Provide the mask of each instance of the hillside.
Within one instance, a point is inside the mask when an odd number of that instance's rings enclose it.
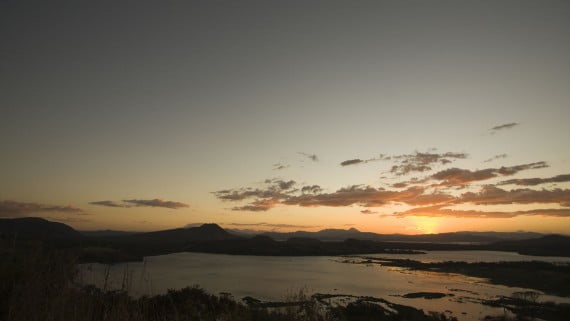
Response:
[[[497,242],[491,245],[491,249],[505,251],[515,251],[522,254],[530,255],[553,256],[566,256],[570,257],[570,236],[554,235],[548,235],[543,237],[534,239],[510,241],[505,241]]]
[[[25,218],[0,219],[0,235],[7,238],[28,239],[42,239],[77,240],[83,238],[82,234],[71,227],[62,223],[49,221],[42,218],[30,217]]]

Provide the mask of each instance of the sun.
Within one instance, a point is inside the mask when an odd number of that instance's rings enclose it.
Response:
[[[441,224],[441,219],[439,218],[427,217],[419,216],[417,217],[412,217],[412,221],[415,226],[415,229],[424,234],[433,234],[438,233],[439,228]]]

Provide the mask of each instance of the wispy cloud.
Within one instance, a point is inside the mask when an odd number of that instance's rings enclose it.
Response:
[[[223,225],[242,227],[258,227],[275,229],[286,228],[294,228],[305,229],[321,227],[322,226],[316,225],[298,225],[292,224],[272,223],[261,222],[259,223],[228,223]]]
[[[358,158],[346,160],[340,163],[340,166],[346,167],[347,166],[362,164],[369,163],[369,162],[384,161],[391,160],[392,158],[391,156],[383,155],[385,154],[380,154],[379,156],[366,159],[362,159]]]
[[[461,210],[444,208],[445,205],[438,205],[433,206],[414,208],[406,211],[394,213],[393,215],[385,215],[388,216],[402,217],[413,216],[440,217],[476,218],[511,218],[519,216],[540,216],[563,217],[570,217],[570,209],[537,209],[522,211],[491,211],[469,210]]]
[[[367,162],[361,159],[349,159],[351,160],[346,160],[340,163],[340,165],[344,167],[345,166],[347,166],[359,164]]]
[[[53,205],[47,204],[27,202],[21,202],[9,200],[0,201],[0,217],[15,217],[20,216],[33,215],[37,213],[84,213],[82,209],[76,207],[68,206]]]
[[[290,167],[288,164],[278,163],[274,164],[273,165],[273,170],[282,170],[287,168]]]
[[[411,179],[407,181],[403,181],[391,184],[391,187],[396,188],[405,188],[411,185],[414,185],[423,184],[429,181],[431,179],[428,177],[426,177],[421,179],[419,178],[411,178]]]
[[[547,178],[530,178],[516,179],[506,180],[498,183],[497,185],[513,185],[532,186],[549,183],[557,183],[570,182],[570,174],[565,174]]]
[[[94,205],[110,207],[125,208],[131,207],[130,205],[123,203],[116,202],[108,200],[103,200],[105,201],[97,201],[89,202],[89,204]]]
[[[315,154],[311,154],[303,152],[298,152],[299,155],[301,155],[306,158],[314,162],[318,162],[319,161],[319,157]]]
[[[379,214],[373,209],[394,205],[405,205],[413,207],[406,211],[393,214],[383,214],[379,217],[394,216],[438,216],[461,217],[501,217],[505,218],[523,215],[567,216],[570,209],[560,208],[535,209],[523,211],[508,211],[462,210],[449,207],[466,204],[481,206],[515,204],[570,207],[570,189],[545,189],[539,190],[528,188],[504,190],[498,186],[509,184],[531,186],[547,183],[564,182],[570,181],[570,174],[544,178],[511,179],[492,185],[484,185],[476,190],[466,188],[474,188],[473,183],[495,178],[515,175],[523,171],[549,167],[545,161],[531,163],[471,170],[453,167],[420,178],[416,177],[390,184],[390,188],[376,187],[369,185],[351,185],[331,192],[326,190],[319,184],[298,186],[297,181],[272,178],[264,180],[261,186],[221,190],[212,193],[220,200],[229,202],[242,203],[230,208],[235,211],[245,211],[264,212],[280,206],[319,207],[342,207],[361,206],[367,208],[359,210],[363,214]],[[437,165],[445,165],[467,157],[467,153],[437,153],[432,150],[428,152],[388,156],[382,154],[378,157],[369,159],[350,159],[342,162],[341,167],[359,164],[374,160],[390,160],[396,162],[391,172],[397,176],[430,170]],[[493,156],[493,159],[505,158],[505,154]],[[457,195],[457,189],[465,189],[468,191]]]
[[[515,122],[511,122],[513,123],[507,123],[495,126],[490,129],[489,130],[493,133],[503,130],[511,129],[514,127],[519,125],[519,123]]]
[[[237,211],[266,211],[280,205],[295,205],[305,207],[314,207],[323,206],[338,207],[356,205],[368,207],[380,207],[392,202],[405,203],[411,205],[421,205],[434,204],[451,201],[453,197],[447,194],[435,192],[431,193],[424,193],[424,188],[415,187],[400,191],[395,191],[361,185],[355,185],[339,189],[330,193],[324,193],[319,185],[307,185],[300,189],[291,189],[292,185],[273,182],[264,188],[244,188],[232,190],[224,190],[213,193],[218,199],[226,201],[250,201],[247,204],[231,208]]]
[[[532,169],[539,169],[549,167],[545,161],[531,163],[507,167],[494,168],[490,168],[479,170],[472,170],[456,168],[450,168],[436,173],[431,176],[432,179],[441,181],[440,186],[459,186],[468,184],[474,182],[490,179],[496,177],[513,175],[521,171]]]
[[[322,188],[318,185],[306,185],[308,186],[303,186],[301,189],[302,194],[317,194],[321,192],[322,192]]]
[[[213,193],[218,199],[226,201],[238,201],[255,198],[262,199],[279,199],[287,196],[285,192],[291,189],[296,183],[295,181],[291,180],[287,181],[278,179],[266,179],[263,187],[254,189],[249,187],[245,188],[231,189],[222,190],[214,192]]]
[[[506,154],[498,154],[500,155],[496,155],[483,161],[485,163],[486,163],[496,160],[506,158],[509,156]]]
[[[512,204],[548,203],[553,204],[557,203],[563,206],[570,206],[570,189],[536,190],[526,188],[522,189],[505,190],[497,187],[489,185],[490,186],[483,186],[479,192],[468,192],[461,195],[456,201],[459,203],[471,203],[479,205]]]
[[[87,219],[83,216],[69,217],[70,216],[60,217],[49,216],[44,218],[58,222],[71,223],[80,223],[91,222],[91,220]]]
[[[142,207],[157,207],[173,209],[186,208],[190,206],[184,203],[172,201],[168,201],[159,199],[131,199],[127,200],[123,200],[122,202],[108,201],[110,200],[100,201],[95,201],[88,203],[94,205],[110,207],[119,208]]]
[[[392,159],[397,162],[390,170],[391,173],[399,176],[406,175],[413,172],[424,172],[432,170],[435,164],[444,165],[449,164],[458,159],[464,159],[469,156],[465,153],[456,153],[452,152],[442,153],[435,153],[425,152],[427,153],[414,152],[416,153],[393,156]]]
[[[134,205],[135,206],[158,207],[173,209],[185,208],[189,207],[189,205],[184,203],[172,201],[167,201],[159,199],[147,199],[149,200],[141,199],[131,199],[129,200],[123,200],[123,202]]]

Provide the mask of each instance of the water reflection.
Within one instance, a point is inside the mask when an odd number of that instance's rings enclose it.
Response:
[[[192,285],[199,285],[211,293],[230,292],[237,298],[249,296],[264,300],[284,300],[288,293],[293,293],[302,288],[314,293],[339,293],[363,296],[381,297],[398,304],[409,305],[429,311],[449,311],[460,320],[471,321],[492,313],[499,313],[503,310],[481,305],[480,300],[493,298],[500,295],[509,295],[522,289],[490,284],[481,279],[458,275],[419,271],[411,271],[399,268],[338,263],[339,257],[278,257],[240,256],[194,253],[178,253],[163,256],[147,257],[144,262],[121,264],[110,267],[98,264],[82,265],[82,277],[84,283],[94,284],[100,287],[119,288],[126,286],[133,295],[150,295],[164,293],[168,289],[177,289]],[[433,252],[420,256],[413,256],[413,259],[438,261],[483,261],[520,260],[521,256],[504,255],[496,252]],[[449,295],[439,299],[405,298],[401,296],[412,292],[441,292]],[[560,302],[570,300],[545,295],[542,299]],[[404,255],[390,255],[394,257],[407,257]],[[542,258],[532,257],[525,257],[529,260]]]

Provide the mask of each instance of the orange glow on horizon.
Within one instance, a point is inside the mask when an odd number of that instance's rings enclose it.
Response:
[[[423,234],[434,234],[438,233],[441,225],[441,218],[422,216],[411,217],[411,221],[413,222],[415,229],[419,232]]]

